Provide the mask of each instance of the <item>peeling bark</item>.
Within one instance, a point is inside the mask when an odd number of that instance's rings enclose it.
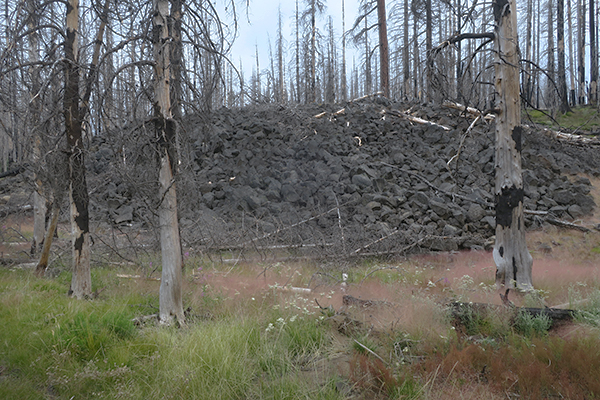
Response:
[[[48,265],[50,250],[53,239],[54,233],[57,228],[60,210],[60,207],[55,200],[55,204],[51,207],[51,211],[50,224],[48,228],[45,233],[45,237],[43,240],[43,245],[39,261],[36,267],[35,274],[40,277],[44,276],[47,269]]]
[[[72,280],[69,295],[79,299],[91,297],[90,245],[88,205],[89,201],[85,172],[84,151],[82,136],[82,123],[79,105],[79,86],[80,72],[78,62],[79,0],[68,0],[66,19],[67,29],[65,43],[65,81],[64,110],[65,126],[69,157],[69,182],[73,260]]]
[[[159,181],[160,185],[159,194],[161,201],[158,212],[159,216],[162,264],[162,273],[159,297],[159,321],[164,324],[172,324],[174,317],[180,325],[185,323],[182,301],[182,261],[177,212],[177,205],[176,188],[174,180],[175,167],[177,158],[176,149],[177,124],[172,118],[170,95],[171,58],[169,34],[167,21],[169,17],[168,0],[154,0],[154,32],[155,82],[155,124],[160,162]]]
[[[499,111],[496,120],[495,195],[496,201],[496,241],[492,256],[496,264],[496,282],[499,288],[510,289],[516,288],[524,291],[533,290],[531,276],[532,258],[526,247],[523,213],[523,186],[521,164],[521,134],[519,75],[519,54],[517,46],[517,32],[516,9],[514,0],[496,0],[494,4],[496,61],[495,68],[495,85],[499,101],[496,107]]]

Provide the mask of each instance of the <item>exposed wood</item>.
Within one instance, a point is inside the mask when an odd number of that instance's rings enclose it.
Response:
[[[557,140],[568,142],[572,144],[580,145],[593,146],[600,146],[600,138],[596,137],[591,137],[584,135],[579,135],[556,131],[542,127],[541,131],[545,134]],[[530,128],[530,125],[522,125],[523,127]]]
[[[532,280],[532,269],[533,259],[526,246],[523,207],[524,195],[521,162],[521,141],[522,129],[521,125],[520,78],[516,9],[515,0],[494,0],[493,9],[495,20],[495,87],[497,94],[497,105],[498,111],[495,127],[496,154],[495,159],[495,179],[496,239],[493,251],[493,258],[496,265],[496,283],[499,287],[529,291],[533,289]]]
[[[452,128],[442,125],[417,117],[405,113],[388,110],[383,110],[383,112],[392,115],[406,119],[414,123],[428,125],[437,127],[442,129],[446,131],[450,131],[451,129]]]
[[[170,80],[171,76],[170,49],[170,39],[168,27],[169,13],[169,0],[154,0],[154,17],[153,21],[154,37],[153,47],[155,62],[155,119],[154,119],[157,141],[157,150],[160,157],[159,184],[159,197],[161,201],[158,212],[159,218],[162,267],[162,274],[159,295],[159,321],[164,324],[171,324],[175,318],[180,326],[185,323],[182,299],[182,259],[177,210],[177,200],[174,176],[177,160],[176,144],[177,124],[172,118],[171,109]]]
[[[487,112],[484,116],[484,112],[472,107],[468,107],[462,104],[453,102],[446,100],[441,104],[445,107],[455,109],[464,112],[468,113],[475,117],[479,117],[483,115],[484,120],[491,120],[495,119],[495,115]]]
[[[72,240],[72,278],[69,295],[81,299],[90,297],[92,293],[91,284],[89,214],[88,210],[89,198],[87,187],[85,168],[85,151],[82,133],[82,121],[80,109],[79,83],[80,79],[79,58],[78,54],[79,46],[79,0],[69,0],[66,15],[66,37],[64,45],[65,51],[65,87],[63,112],[64,116],[69,158],[69,192]]]
[[[546,218],[545,220],[549,223],[553,225],[565,228],[573,229],[578,230],[582,232],[590,232],[591,230],[589,228],[569,222],[565,221],[558,220],[553,218]]]
[[[60,211],[60,206],[55,202],[51,208],[51,212],[50,223],[47,230],[46,230],[39,262],[37,264],[35,272],[36,276],[44,276],[47,269],[52,241],[57,227]]]
[[[379,92],[372,94],[365,95],[351,100],[348,102],[354,102],[370,98],[381,96],[383,95],[383,92],[380,92],[379,90]]]

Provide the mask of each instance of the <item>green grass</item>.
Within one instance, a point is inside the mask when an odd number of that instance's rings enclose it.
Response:
[[[146,292],[146,286],[136,287],[136,282],[114,282],[101,298],[93,301],[79,301],[66,297],[68,287],[63,276],[54,280],[34,278],[29,272],[0,270],[0,320],[3,327],[0,331],[0,398],[39,399],[50,397],[87,399],[106,398],[163,399],[168,398],[233,399],[251,398],[294,399],[300,398],[333,399],[341,398],[335,389],[335,376],[329,376],[320,384],[302,377],[300,372],[325,356],[331,340],[327,326],[319,323],[315,315],[284,311],[272,308],[272,299],[265,299],[265,311],[247,310],[243,304],[233,311],[218,301],[210,303],[218,319],[193,322],[183,329],[161,327],[151,324],[141,328],[134,326],[132,318],[148,311],[147,305],[157,304],[157,296]],[[99,269],[95,273],[99,286],[111,283],[110,273]]]
[[[169,399],[342,399],[350,397],[385,399],[422,399],[459,398],[474,385],[488,385],[485,391],[518,393],[523,398],[543,398],[544,394],[576,398],[600,396],[600,363],[597,359],[600,342],[600,290],[599,283],[563,285],[571,300],[589,299],[580,305],[576,323],[581,335],[566,339],[552,335],[547,318],[497,311],[479,315],[466,309],[460,317],[463,328],[453,327],[449,312],[438,299],[449,296],[455,299],[476,293],[488,296],[489,289],[478,278],[460,274],[443,285],[437,276],[451,271],[444,265],[409,263],[398,266],[376,263],[348,267],[348,288],[373,287],[379,291],[366,298],[385,299],[392,304],[369,308],[351,307],[345,310],[316,307],[312,297],[283,291],[268,285],[238,296],[216,287],[210,277],[237,274],[235,279],[257,279],[251,268],[239,267],[239,271],[201,259],[189,259],[184,287],[185,306],[192,308],[186,327],[163,327],[152,321],[137,327],[132,318],[157,312],[159,282],[140,279],[118,279],[116,273],[139,274],[139,265],[132,270],[103,267],[93,268],[94,289],[101,293],[97,299],[83,302],[66,297],[71,277],[66,271],[51,279],[38,279],[29,271],[0,269],[0,399]],[[257,267],[282,284],[307,285],[314,272],[329,272],[337,278],[339,271],[283,263]],[[524,301],[539,302],[539,294]],[[349,327],[342,335],[340,327],[343,323]],[[465,391],[448,395],[454,388]],[[332,291],[324,286],[325,298]],[[542,376],[532,383],[530,376]]]
[[[582,107],[574,107],[571,111],[564,114],[556,113],[554,116],[554,121],[548,116],[549,112],[545,113],[541,111],[531,109],[527,109],[523,115],[523,122],[527,124],[530,120],[537,124],[545,125],[557,129],[577,130],[582,132],[597,131],[600,129],[600,114],[597,107],[588,106]]]

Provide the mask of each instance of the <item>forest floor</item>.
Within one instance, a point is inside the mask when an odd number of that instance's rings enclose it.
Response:
[[[533,256],[533,293],[508,295],[515,308],[504,307],[494,282],[495,268],[491,252],[484,249],[494,233],[487,219],[491,210],[474,210],[467,202],[437,191],[441,185],[450,193],[478,195],[490,190],[489,130],[485,126],[477,137],[467,138],[463,156],[464,178],[457,167],[447,182],[433,180],[438,172],[429,170],[439,157],[455,155],[456,143],[470,123],[462,116],[446,114],[440,123],[453,124],[452,141],[444,139],[437,130],[403,123],[401,136],[379,119],[371,104],[349,107],[343,121],[314,119],[317,110],[292,110],[299,122],[295,133],[280,132],[284,145],[255,144],[277,130],[282,119],[269,122],[258,117],[276,115],[270,110],[248,111],[241,117],[225,112],[218,130],[198,141],[211,156],[198,165],[197,173],[239,177],[219,185],[200,183],[198,199],[189,191],[184,200],[184,305],[188,324],[182,328],[159,326],[152,316],[158,311],[160,261],[152,224],[143,225],[143,205],[116,174],[108,181],[104,171],[110,163],[96,154],[107,153],[105,145],[95,145],[92,185],[94,252],[92,274],[94,300],[79,301],[66,297],[70,282],[69,228],[64,218],[59,227],[47,277],[38,279],[31,273],[36,261],[28,252],[34,224],[27,209],[0,219],[0,398],[39,399],[103,398],[154,399],[495,399],[600,398],[600,230],[600,210],[582,211],[591,201],[600,205],[600,181],[597,154],[532,133],[526,140],[527,205],[537,211],[551,211],[586,232],[530,218],[526,244]],[[273,232],[269,212],[276,213],[283,228],[316,216],[319,204],[301,199],[307,191],[303,156],[327,172],[305,172],[330,190],[349,185],[352,191],[337,194],[362,205],[327,219],[315,217],[310,229],[294,231],[282,241],[260,242],[242,248],[238,244]],[[202,212],[220,217],[233,233],[245,229],[238,242],[196,242],[186,235],[204,222],[191,214],[191,199],[204,202]],[[351,232],[356,227],[371,226],[380,239],[395,214],[412,214],[394,223],[414,234],[380,248],[380,256],[347,257],[348,253],[373,240],[366,232]],[[314,244],[320,228],[336,237],[341,222],[345,229],[344,253],[307,251],[294,243]],[[0,188],[0,212],[28,203],[27,185],[3,182]],[[538,308],[553,307],[576,310],[573,321],[555,325],[545,316],[534,317],[520,310],[521,306]],[[449,305],[455,302],[495,304],[497,308],[481,314],[469,310],[456,314]],[[331,133],[337,125],[336,144],[323,137],[304,141],[303,124]],[[443,232],[453,251],[430,251],[439,244],[425,240]],[[291,159],[286,165],[265,166],[252,159],[267,150],[276,162]],[[387,141],[378,142],[377,129],[406,145],[391,152]],[[419,239],[418,252],[391,253],[389,249]],[[246,177],[234,161],[243,156],[255,171]],[[384,169],[370,158],[377,156],[404,169]],[[343,129],[357,124],[359,141]],[[423,108],[415,114],[432,119],[431,110]],[[423,184],[417,173],[427,177],[438,189]],[[328,193],[315,191],[329,209]],[[253,176],[272,176],[271,182],[253,181]],[[286,211],[300,220],[283,221]],[[358,174],[373,181],[366,187]],[[249,126],[238,129],[236,117]],[[566,200],[547,204],[547,197]],[[460,233],[449,227],[463,223]],[[582,191],[578,199],[565,195]],[[421,151],[430,158],[417,159]],[[296,189],[285,193],[286,184]],[[272,169],[281,168],[280,178]],[[234,223],[242,214],[241,225]]]
[[[287,258],[261,261],[230,259],[225,255],[186,255],[184,299],[188,321],[185,329],[159,327],[153,318],[140,323],[141,318],[157,311],[160,270],[151,266],[159,263],[159,255],[149,252],[132,264],[116,260],[96,265],[93,270],[94,300],[78,301],[66,297],[71,274],[58,258],[49,278],[35,278],[28,262],[0,267],[0,385],[0,397],[25,399],[114,398],[296,399],[497,399],[596,398],[600,397],[600,232],[582,232],[551,226],[528,232],[528,246],[534,257],[533,277],[536,293],[508,296],[518,306],[578,309],[574,321],[552,327],[550,321],[502,308],[484,316],[468,315],[453,319],[447,305],[450,301],[502,304],[494,285],[494,264],[489,251],[440,252],[393,259],[369,259],[354,263]],[[8,222],[18,238],[30,238],[32,223],[29,219]],[[2,242],[3,255],[28,252],[28,244],[22,241]],[[66,226],[61,227],[58,244],[67,248]],[[597,212],[587,223],[598,224]]]

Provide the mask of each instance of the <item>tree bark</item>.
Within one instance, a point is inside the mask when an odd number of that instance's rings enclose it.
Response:
[[[547,70],[546,99],[546,107],[554,111],[556,103],[555,86],[556,81],[555,60],[554,28],[553,5],[553,0],[548,0],[547,5],[547,36],[548,40],[547,51]]]
[[[402,62],[403,66],[403,86],[402,90],[403,94],[403,99],[408,101],[410,90],[410,70],[409,47],[409,11],[408,0],[404,1],[403,18],[403,58]]]
[[[519,60],[516,9],[514,0],[494,0],[493,6],[496,38],[495,43],[495,88],[498,95],[496,126],[495,195],[496,215],[496,241],[493,253],[493,257],[497,267],[496,274],[496,282],[499,287],[528,291],[533,289],[531,277],[533,259],[526,247],[523,211],[523,200],[524,196],[521,166],[521,137],[522,129],[520,125]]]
[[[309,99],[309,103],[313,103],[316,102],[316,6],[315,1],[317,0],[312,0],[311,3],[310,16],[311,20],[310,49],[310,80]]]
[[[590,100],[592,104],[597,104],[598,96],[598,59],[597,38],[596,33],[595,8],[595,4],[594,0],[589,0],[589,23],[590,45]]]
[[[29,108],[31,127],[33,139],[33,153],[32,155],[35,174],[34,178],[35,188],[33,195],[34,225],[31,249],[30,254],[34,255],[42,248],[46,227],[46,214],[47,210],[46,199],[43,194],[44,190],[42,180],[38,171],[40,170],[42,161],[41,156],[41,152],[42,136],[39,124],[39,117],[41,112],[40,101],[38,93],[40,89],[40,79],[39,68],[35,65],[30,68],[31,84]],[[32,33],[29,36],[29,52],[30,60],[33,64],[39,61],[39,35],[35,30],[38,24],[37,7],[37,0],[28,0],[29,23],[28,26]]]
[[[558,72],[557,81],[558,79],[559,99],[559,112],[564,113],[571,111],[568,100],[567,86],[566,82],[565,59],[564,27],[564,0],[557,0],[557,28]]]
[[[161,202],[158,213],[159,217],[162,263],[162,272],[159,299],[159,320],[164,324],[171,324],[175,317],[180,325],[185,323],[182,301],[182,261],[177,212],[177,201],[174,174],[177,159],[175,142],[176,144],[177,125],[172,117],[170,91],[171,64],[170,39],[168,30],[169,4],[168,0],[154,0],[154,7],[153,46],[155,61],[155,127],[157,135],[158,150],[160,157],[159,188],[159,198]]]
[[[171,63],[171,83],[170,87],[171,107],[173,116],[176,120],[180,121],[182,117],[183,113],[181,102],[183,91],[182,69],[183,61],[182,25],[182,4],[183,0],[171,0],[172,7],[171,10],[170,27],[169,31],[173,43],[169,46],[171,51],[170,59]]]
[[[586,103],[585,73],[585,17],[586,4],[585,0],[578,0],[578,70],[578,77],[579,83],[578,94],[579,92],[578,103],[581,105]]]
[[[426,9],[426,49],[427,59],[428,59],[432,49],[432,37],[433,33],[432,18],[432,11],[431,0],[427,0],[425,5]],[[433,96],[432,89],[432,84],[433,72],[430,64],[428,63],[427,69],[426,88],[426,97],[430,100],[438,100]]]
[[[380,69],[380,81],[381,89],[385,97],[389,98],[390,94],[389,81],[389,52],[387,30],[385,0],[377,0],[378,17],[379,35]]]
[[[346,64],[346,52],[345,17],[345,2],[346,1],[342,0],[342,57],[341,80],[341,98],[343,104],[347,101],[347,87]]]
[[[568,33],[569,65],[570,89],[570,93],[568,96],[572,105],[576,104],[574,92],[576,86],[575,82],[574,61],[573,39],[572,8],[571,4],[572,0],[567,0],[567,9]]]
[[[40,277],[44,276],[47,269],[48,265],[50,250],[53,239],[54,233],[57,227],[60,211],[60,205],[56,198],[51,208],[50,223],[45,233],[45,237],[43,241],[43,245],[38,264],[37,264],[35,272],[36,276]]]
[[[88,207],[89,199],[85,174],[84,147],[82,137],[82,123],[79,106],[79,87],[80,71],[78,62],[79,0],[68,0],[66,19],[67,30],[65,41],[65,79],[64,114],[69,157],[69,183],[71,226],[72,233],[73,265],[71,287],[69,291],[70,295],[79,299],[86,298],[91,295],[90,246],[89,218]]]

